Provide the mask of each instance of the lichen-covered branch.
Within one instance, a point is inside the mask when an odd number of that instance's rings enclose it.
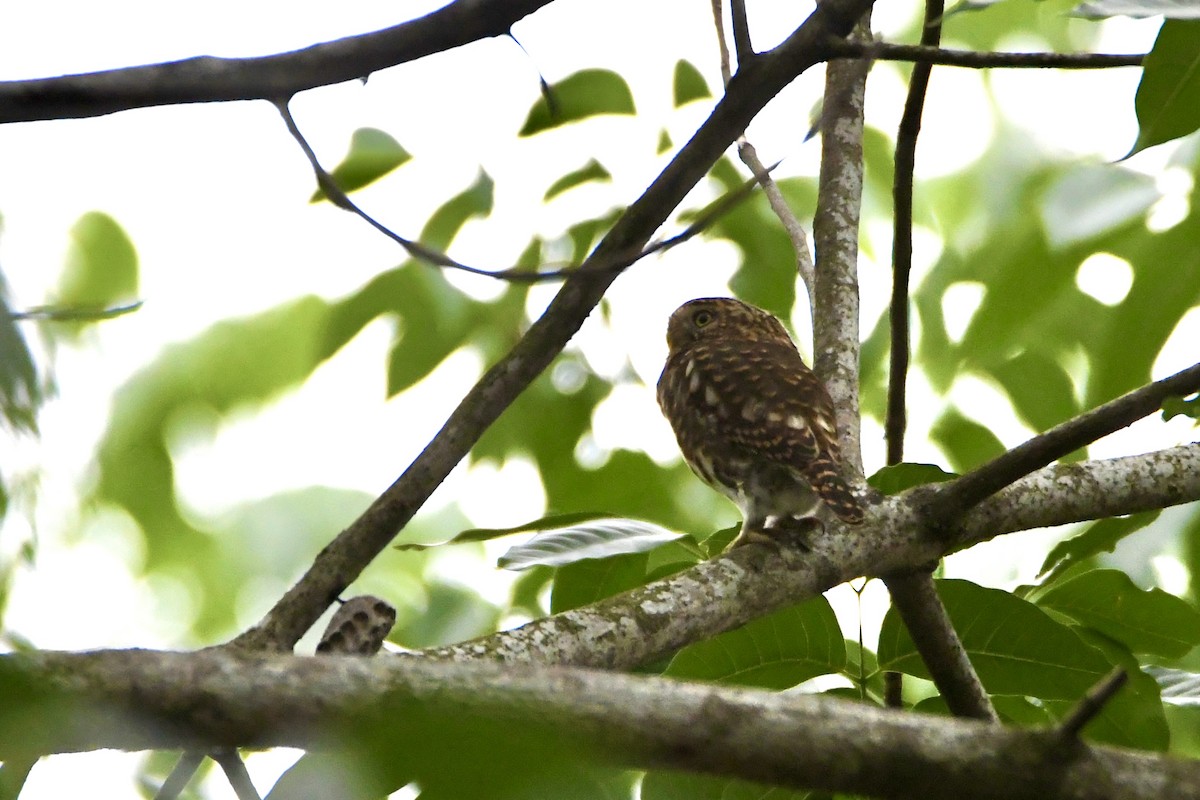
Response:
[[[40,690],[8,703],[0,720],[0,759],[40,752],[187,747],[279,746],[352,749],[360,740],[354,733],[369,731],[372,751],[421,777],[422,759],[497,758],[496,764],[520,763],[522,746],[552,764],[556,758],[629,768],[668,768],[788,786],[896,798],[977,798],[1001,800],[1118,797],[1127,799],[1200,796],[1200,762],[1103,747],[1073,748],[1065,758],[1059,736],[965,720],[901,714],[839,699],[566,668],[513,669],[493,664],[461,664],[336,656],[317,658],[202,652],[103,651],[77,654],[52,653],[0,657],[0,681],[38,686]],[[464,738],[509,730],[476,752]],[[21,725],[50,706],[60,712],[38,716],[38,725]]]

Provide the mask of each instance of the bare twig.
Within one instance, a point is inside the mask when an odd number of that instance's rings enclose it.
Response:
[[[1088,690],[1084,697],[1061,719],[1056,732],[1062,741],[1076,741],[1082,730],[1103,708],[1127,682],[1128,674],[1123,667],[1117,666],[1107,675]]]
[[[722,77],[723,86],[728,86],[732,76],[730,55],[725,35],[723,16],[722,0],[711,0],[711,7],[719,49],[720,69]]]
[[[7,318],[17,321],[41,320],[59,322],[87,322],[111,319],[137,311],[144,305],[143,301],[139,301],[112,307],[35,306],[19,312],[10,312],[6,314]]]
[[[894,214],[893,255],[893,280],[890,307],[890,360],[885,428],[888,464],[897,464],[903,460],[903,448],[906,425],[906,383],[910,352],[909,327],[909,285],[912,257],[913,191],[916,149],[925,97],[931,73],[930,63],[916,63],[913,68],[897,136],[893,192]],[[944,0],[927,0],[921,38],[922,46],[936,46],[940,41]]]
[[[523,267],[513,267],[491,270],[464,264],[443,253],[396,233],[361,209],[337,184],[332,175],[325,170],[291,114],[288,101],[276,101],[277,106],[293,139],[298,143],[310,164],[321,189],[334,205],[358,216],[385,236],[400,245],[411,257],[433,266],[458,270],[477,275],[515,283],[533,283],[562,280],[583,271],[583,265],[573,265],[541,271],[531,271]],[[619,273],[643,258],[669,249],[685,242],[702,232],[752,193],[756,183],[751,180],[720,198],[697,217],[695,221],[680,233],[641,248],[620,253],[602,263],[588,264],[588,274]]]
[[[244,763],[238,751],[230,748],[222,748],[212,752],[211,757],[220,765],[233,789],[238,800],[262,800],[251,780]]]
[[[732,33],[738,62],[738,68],[742,69],[750,64],[755,56],[750,36],[745,0],[730,0]]]
[[[959,514],[1022,477],[1074,451],[1127,426],[1159,409],[1166,398],[1173,396],[1185,396],[1200,390],[1200,362],[1169,377],[1149,384],[1102,405],[1027,441],[958,479],[929,489],[931,496],[927,513],[935,527],[947,525]]]
[[[155,795],[155,800],[176,800],[180,796],[207,756],[204,752],[192,751],[185,751]]]
[[[871,42],[836,40],[830,45],[835,59],[862,59],[888,61],[903,61],[981,69],[988,68],[1032,68],[1089,69],[1141,66],[1145,56],[1141,54],[1054,53],[1050,52],[1022,53],[954,50],[924,45],[909,45],[875,41]]]

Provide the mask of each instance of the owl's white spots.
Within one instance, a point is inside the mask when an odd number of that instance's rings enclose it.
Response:
[[[720,402],[720,398],[712,386],[705,386],[705,402],[711,406],[717,406]]]
[[[786,423],[788,427],[798,430],[803,430],[808,426],[803,416],[796,414],[788,416]]]

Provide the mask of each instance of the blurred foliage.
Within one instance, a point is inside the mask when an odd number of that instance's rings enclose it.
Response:
[[[890,494],[966,472],[1004,452],[1004,432],[990,407],[951,392],[966,377],[995,388],[1028,431],[1042,431],[1147,382],[1167,338],[1200,301],[1200,206],[1169,227],[1147,224],[1162,196],[1153,179],[1119,164],[1065,160],[1004,119],[976,163],[920,185],[914,222],[941,242],[936,260],[914,276],[913,366],[940,397],[931,429],[909,431],[935,444],[943,463],[898,465],[875,473],[871,485]],[[194,602],[194,616],[178,624],[206,644],[233,633],[240,611],[273,600],[372,499],[364,493],[311,486],[258,500],[219,516],[181,504],[175,464],[183,444],[208,439],[232,417],[262,410],[299,387],[375,319],[387,320],[394,333],[385,365],[388,397],[410,391],[457,351],[471,351],[493,365],[530,326],[530,287],[517,284],[474,295],[443,271],[406,260],[339,298],[304,295],[247,317],[220,320],[192,340],[169,345],[117,392],[82,515],[117,507],[136,522],[144,541],[143,573],[182,584]],[[393,642],[417,648],[467,639],[526,618],[577,608],[685,569],[726,546],[738,530],[730,504],[702,486],[680,461],[665,467],[640,450],[615,448],[594,454],[593,418],[618,385],[640,382],[632,369],[598,375],[581,349],[571,345],[498,419],[470,452],[469,466],[521,459],[535,466],[545,494],[545,519],[511,528],[479,528],[454,505],[418,516],[404,532],[404,552],[389,551],[359,582],[398,607]],[[1051,725],[1116,664],[1130,670],[1131,682],[1084,732],[1089,739],[1144,749],[1200,753],[1200,714],[1165,713],[1158,682],[1144,668],[1165,665],[1184,683],[1199,671],[1200,515],[1193,509],[1094,521],[1047,552],[1040,584],[1009,592],[961,580],[940,580],[938,589],[998,710],[1012,725]],[[303,759],[270,796],[298,786],[327,795],[377,797],[412,783],[427,798],[489,796],[630,797],[637,779],[530,732],[416,708],[406,730],[364,728],[339,767]],[[836,695],[879,704],[883,669],[929,678],[897,616],[885,617],[877,646],[846,640],[828,602],[820,597],[681,650],[667,663],[642,666],[671,676],[790,689],[817,675],[851,679]],[[689,537],[636,553],[602,549],[572,563],[538,561],[503,600],[447,577],[437,560],[451,555],[419,542],[456,540],[455,557],[482,559],[486,540],[600,517],[644,519]],[[796,255],[764,197],[756,192],[703,234],[737,250],[730,291],[790,321],[797,302]],[[945,19],[948,44],[991,50],[1027,40],[1064,52],[1084,51],[1096,41],[1095,26],[1065,14],[1071,3],[1002,1],[953,9]],[[1196,23],[1165,23],[1137,97],[1140,150],[1195,130]],[[137,252],[115,220],[97,212],[80,219],[55,302],[99,308],[136,297]],[[556,83],[530,110],[519,137],[602,115],[637,113],[626,78],[606,69],[587,69]],[[8,427],[34,431],[41,394],[38,369],[7,305],[0,326],[0,393]],[[1154,552],[1174,556],[1192,578],[1182,598],[1138,586],[1125,571],[1097,568],[1100,558],[1140,529],[1158,536]],[[866,129],[862,251],[881,264],[889,259],[874,229],[891,226],[892,134]],[[557,237],[532,236],[518,262],[522,268],[583,259],[622,212],[616,202],[565,224]],[[498,192],[482,169],[475,181],[434,209],[419,238],[430,248],[447,250],[467,223],[489,218]],[[361,128],[334,177],[349,191],[383,178],[411,157],[389,133]],[[643,798],[786,798],[808,796],[737,782],[652,771],[640,786]],[[887,314],[865,321],[860,376],[864,414],[883,420],[889,345]],[[584,153],[543,192],[547,202],[578,186],[606,192],[624,169],[606,153]],[[1128,263],[1132,283],[1123,297],[1101,301],[1081,287],[1080,265],[1099,252]],[[674,109],[712,96],[699,69],[681,59],[662,80]],[[777,183],[800,221],[811,220],[816,204],[816,176],[788,176]],[[746,171],[725,156],[711,168],[706,191],[731,192],[746,182]],[[1180,146],[1171,165],[1196,177],[1198,147]],[[942,698],[914,696],[917,710],[944,714]],[[657,124],[655,157],[673,148],[673,135]],[[888,274],[864,263],[862,283],[886,284]],[[684,222],[700,213],[702,196],[678,211]],[[1167,411],[1194,415],[1195,401],[1180,401]],[[977,307],[959,304],[964,287],[978,293]],[[875,68],[905,75],[907,66],[880,63]],[[919,33],[914,13],[907,38]]]

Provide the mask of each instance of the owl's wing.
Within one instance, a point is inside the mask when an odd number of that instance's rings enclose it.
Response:
[[[801,468],[817,460],[839,463],[840,456],[833,405],[826,389],[789,342],[728,340],[701,343],[693,351],[694,368],[701,376],[692,395],[692,402],[707,409],[720,423],[712,434],[788,467]]]

